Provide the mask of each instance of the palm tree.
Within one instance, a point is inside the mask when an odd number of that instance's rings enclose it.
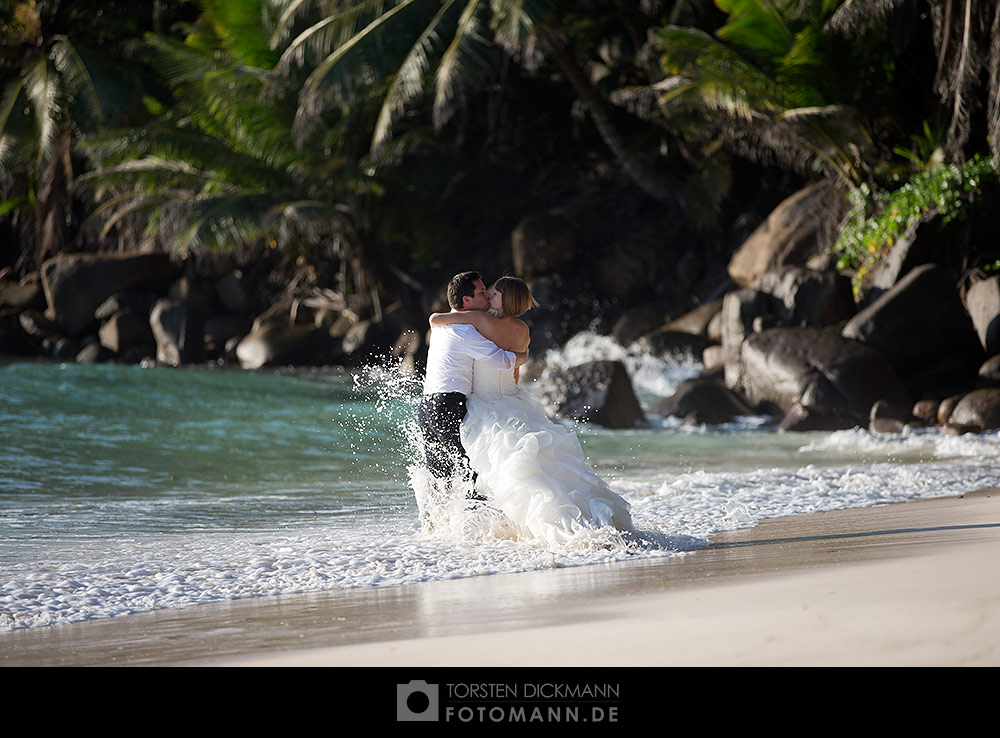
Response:
[[[944,145],[946,156],[953,161],[963,161],[977,115],[981,116],[986,142],[995,161],[1000,161],[1000,5],[990,0],[937,0],[933,2],[922,0],[847,0],[830,19],[829,24],[833,30],[848,33],[866,29],[883,20],[893,21],[905,5],[912,15],[929,10],[933,27],[933,39],[937,71],[934,88],[942,103],[948,124]],[[981,89],[985,78],[986,90]]]
[[[655,42],[663,53],[663,66],[668,76],[651,87],[619,93],[619,98],[635,105],[652,96],[658,113],[668,120],[683,115],[683,110],[705,110],[711,115],[709,129],[715,129],[733,151],[759,161],[772,162],[807,173],[819,167],[852,184],[864,179],[876,161],[871,132],[850,102],[838,97],[835,87],[829,83],[830,69],[843,67],[842,50],[833,48],[824,27],[836,8],[839,0],[717,0],[718,6],[728,12],[727,22],[713,35],[697,28],[668,26],[654,33]]]
[[[355,231],[356,199],[378,188],[373,179],[358,166],[357,129],[364,116],[343,116],[303,148],[296,148],[291,133],[295,112],[295,90],[286,80],[273,80],[269,69],[277,57],[264,42],[267,36],[260,12],[266,2],[247,15],[247,3],[236,0],[206,1],[197,23],[187,26],[184,40],[149,33],[146,42],[152,64],[169,91],[170,98],[159,116],[143,127],[113,130],[88,137],[85,142],[97,168],[79,178],[101,204],[93,213],[105,237],[117,232],[135,248],[144,242],[182,254],[210,251],[235,251],[247,254],[273,249],[309,267],[322,254],[352,267],[344,274],[348,291],[367,291],[370,268],[362,264],[362,252]]]
[[[38,265],[47,256],[64,249],[75,216],[71,191],[74,178],[75,145],[81,135],[112,119],[120,124],[138,121],[144,113],[135,90],[143,86],[142,69],[131,57],[127,44],[155,22],[151,9],[138,14],[133,3],[84,1],[24,0],[5,4],[0,25],[3,36],[0,57],[0,213],[16,221],[23,240],[34,244],[21,250],[20,265],[25,268]],[[168,3],[157,3],[160,13]]]
[[[567,16],[556,0],[351,0],[345,3],[320,0],[283,0],[284,10],[272,35],[271,46],[288,43],[276,70],[289,76],[301,69],[309,70],[301,91],[294,130],[300,142],[323,126],[324,114],[350,106],[355,98],[369,90],[372,83],[386,78],[388,82],[372,132],[370,150],[374,156],[395,137],[405,115],[421,100],[429,101],[434,126],[439,129],[452,117],[469,92],[481,86],[505,57],[530,67],[537,65],[545,54],[553,60],[591,116],[598,131],[626,173],[645,193],[664,202],[676,202],[677,190],[667,176],[650,165],[646,158],[632,151],[601,94],[574,58],[560,24]],[[582,17],[587,11],[574,8]]]

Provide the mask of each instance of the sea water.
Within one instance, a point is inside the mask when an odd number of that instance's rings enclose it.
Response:
[[[530,541],[481,539],[421,531],[407,469],[420,459],[413,429],[421,382],[390,365],[358,370],[241,370],[7,361],[0,362],[0,629],[44,626],[236,598],[397,584],[682,554],[704,546],[713,533],[752,525],[767,517],[951,495],[1000,484],[1000,434],[952,436],[933,429],[875,436],[861,430],[828,433],[777,433],[771,418],[746,418],[728,425],[691,427],[651,416],[645,426],[625,431],[571,424],[596,471],[629,502],[644,545],[614,548],[549,547]],[[700,369],[695,362],[628,353],[606,338],[585,334],[546,359],[553,367],[598,357],[625,361],[645,408]]]

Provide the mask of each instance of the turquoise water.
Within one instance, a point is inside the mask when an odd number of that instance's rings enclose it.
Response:
[[[1000,486],[1000,435],[949,437],[935,431],[876,437],[860,430],[838,433],[779,434],[761,417],[718,428],[684,428],[653,418],[645,428],[623,431],[575,427],[594,468],[633,505],[633,519],[650,544],[644,551],[552,550],[528,541],[476,541],[421,534],[407,470],[416,457],[412,426],[420,383],[392,369],[245,372],[231,369],[181,369],[5,361],[0,370],[0,628],[27,627],[105,617],[213,600],[359,586],[384,586],[446,578],[611,561],[632,556],[670,556],[704,544],[713,532],[752,524],[764,517],[961,493],[981,486]],[[644,356],[634,375],[647,405],[691,371],[667,361],[655,366]]]

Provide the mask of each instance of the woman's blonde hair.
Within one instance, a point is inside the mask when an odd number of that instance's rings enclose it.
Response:
[[[501,293],[502,317],[517,317],[523,314],[532,307],[538,307],[538,303],[531,294],[530,290],[524,281],[516,277],[507,276],[497,279],[492,288]]]

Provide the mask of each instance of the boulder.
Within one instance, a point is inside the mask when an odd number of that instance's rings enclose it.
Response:
[[[109,360],[112,356],[111,352],[106,348],[100,345],[99,341],[89,338],[75,356],[75,361],[79,363],[97,363]]]
[[[290,325],[286,323],[269,322],[253,330],[236,345],[235,356],[245,369],[256,369],[268,366],[299,365],[318,366],[343,362],[341,340],[331,336],[327,330],[307,325]]]
[[[167,254],[152,253],[134,255],[64,254],[49,259],[42,266],[42,282],[48,306],[47,316],[62,326],[69,335],[78,336],[93,323],[96,309],[112,295],[145,286],[154,291],[161,291],[174,277],[176,271]]]
[[[220,304],[230,312],[235,313],[242,313],[249,305],[249,297],[243,283],[243,274],[238,270],[234,270],[227,273],[216,282],[215,286],[216,296]]]
[[[887,361],[877,352],[861,344],[843,338],[833,329],[798,328],[778,327],[748,338],[741,351],[739,385],[752,405],[774,406],[786,414],[797,406],[831,415],[838,413],[867,419],[871,407],[881,398],[894,407],[910,407],[912,403],[909,393]]]
[[[564,217],[550,213],[540,213],[527,216],[518,223],[511,235],[511,245],[514,269],[516,273],[526,280],[558,271],[570,263],[576,255],[580,238],[576,228]]]
[[[795,404],[784,415],[777,428],[779,432],[799,432],[844,430],[864,426],[866,419],[864,415],[841,408],[823,407],[805,407],[799,404]]]
[[[213,315],[205,320],[203,326],[205,346],[221,351],[230,339],[246,335],[250,328],[249,320],[231,315]]]
[[[978,371],[978,383],[980,387],[1000,387],[1000,354],[987,359],[981,366]]]
[[[156,343],[148,316],[130,308],[126,308],[117,312],[101,326],[99,333],[100,344],[112,352],[121,355],[132,349],[140,349],[144,356],[155,353],[152,349]]]
[[[925,399],[915,403],[911,412],[914,418],[923,425],[933,425],[937,423],[939,411],[941,404],[938,400],[930,399]]]
[[[984,388],[971,391],[967,394],[957,403],[948,420],[948,425],[954,428],[976,432],[982,432],[1000,428],[1000,388]]]
[[[713,344],[706,336],[670,330],[663,328],[644,336],[635,343],[635,347],[639,350],[657,357],[670,356],[700,359],[705,349]]]
[[[625,311],[612,327],[610,334],[620,346],[628,346],[645,335],[664,327],[665,314],[663,309],[655,303],[647,303]]]
[[[906,425],[912,424],[914,419],[911,413],[899,407],[895,407],[883,400],[878,400],[872,405],[869,416],[869,431],[874,434],[885,433],[897,434],[902,433]]]
[[[803,189],[784,200],[735,252],[728,266],[729,274],[735,283],[745,288],[761,275],[777,267],[790,264],[805,264],[809,258],[822,249],[820,235],[824,220],[837,196],[829,180],[822,180]]]
[[[713,344],[706,347],[702,353],[703,372],[708,373],[713,373],[719,370],[724,370],[724,354],[722,346],[718,344]]]
[[[721,342],[723,354],[725,379],[727,386],[734,388],[739,385],[741,370],[740,356],[743,344],[747,337],[753,334],[753,321],[767,310],[767,296],[751,288],[744,288],[727,293],[723,300],[721,324]]]
[[[161,299],[153,306],[149,320],[156,343],[156,357],[158,362],[174,366],[200,362],[203,358],[203,332],[201,319],[195,311],[182,301],[170,299]]]
[[[914,395],[921,395],[938,387],[962,385],[971,386],[976,370],[983,360],[983,352],[971,321],[962,304],[957,290],[947,272],[934,265],[924,265],[913,269],[895,286],[857,314],[844,326],[842,334],[845,338],[858,341],[880,352],[907,383]],[[934,368],[950,360],[954,369],[943,368],[939,371]]]
[[[540,389],[540,398],[552,415],[594,423],[609,428],[631,428],[645,419],[624,365],[619,361],[599,360],[552,372]]]
[[[106,321],[116,313],[128,309],[148,316],[158,297],[152,292],[127,292],[114,295],[105,300],[95,311],[94,316],[98,321]]]
[[[768,311],[776,317],[780,325],[821,327],[848,320],[856,313],[850,279],[835,272],[821,272],[799,266],[787,266],[762,274],[753,284],[754,289],[769,296]]]
[[[671,331],[687,333],[709,337],[709,327],[713,320],[722,312],[722,298],[706,303],[667,323],[664,328]]]
[[[942,425],[947,424],[955,408],[961,399],[965,396],[965,392],[947,397],[941,401],[938,407],[937,418],[937,422]]]
[[[991,357],[1000,354],[1000,275],[996,275],[986,279],[974,282],[970,285],[965,297],[965,304],[978,336],[987,356]]]
[[[46,300],[43,288],[38,273],[33,273],[19,282],[5,279],[0,281],[0,306],[11,307],[20,310],[29,310],[44,311],[46,307]]]
[[[719,380],[705,377],[699,377],[682,381],[671,396],[662,400],[650,409],[649,413],[667,417],[680,417],[690,424],[715,424],[731,422],[738,417],[754,414],[752,409],[736,394],[730,390]]]

